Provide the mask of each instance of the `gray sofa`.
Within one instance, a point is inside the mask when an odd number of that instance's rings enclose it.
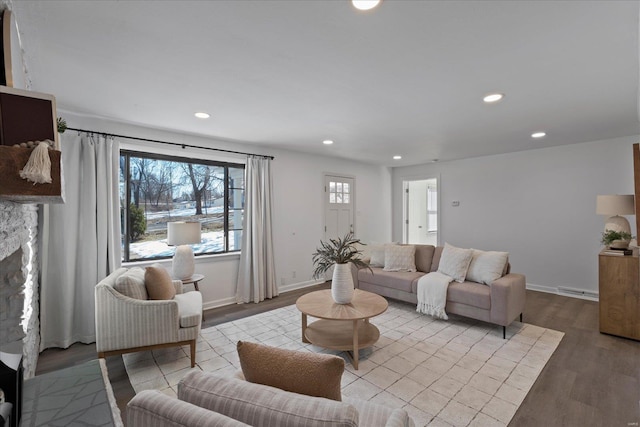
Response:
[[[411,427],[415,424],[404,409],[394,409],[353,398],[345,398],[342,402],[319,397],[313,397],[290,392],[264,385],[252,383],[236,378],[218,376],[192,369],[178,384],[178,399],[170,397],[156,390],[146,390],[139,393],[127,404],[127,427],[189,427],[226,426],[293,427],[303,426],[316,427],[354,427],[359,425],[369,427]]]
[[[503,276],[493,282],[489,286],[469,281],[461,283],[453,282],[449,285],[447,293],[446,312],[459,315],[503,326],[503,337],[506,337],[506,327],[519,316],[521,321],[526,299],[525,283],[525,275],[510,272],[510,266],[508,262],[503,272]],[[416,272],[397,271],[391,272],[378,267],[371,267],[372,272],[368,268],[353,269],[354,284],[356,288],[372,292],[386,297],[417,304],[417,286],[419,278],[430,272],[437,271],[443,247],[428,245],[415,245],[415,256]]]

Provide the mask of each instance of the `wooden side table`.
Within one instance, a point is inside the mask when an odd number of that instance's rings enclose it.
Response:
[[[189,284],[193,284],[194,285],[194,289],[199,292],[199,288],[198,283],[202,280],[203,280],[205,276],[201,274],[194,274],[189,278],[185,279],[181,279],[183,285]],[[204,308],[202,314],[202,318],[203,322],[205,320],[204,313]]]
[[[600,332],[637,340],[640,340],[640,261],[637,248],[632,255],[627,256],[617,255],[611,255],[604,251],[599,254],[599,315]]]
[[[198,283],[202,280],[203,280],[205,276],[201,274],[194,274],[189,278],[185,279],[181,279],[183,285],[188,284],[193,284],[196,291],[199,291],[199,288]]]

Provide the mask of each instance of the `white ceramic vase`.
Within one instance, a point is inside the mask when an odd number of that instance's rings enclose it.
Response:
[[[337,304],[347,304],[351,302],[354,292],[354,286],[350,263],[344,264],[335,264],[332,278],[331,291],[332,297]]]
[[[193,276],[195,270],[194,253],[190,246],[186,245],[181,245],[176,248],[172,263],[172,273],[174,278],[179,279],[187,279]]]

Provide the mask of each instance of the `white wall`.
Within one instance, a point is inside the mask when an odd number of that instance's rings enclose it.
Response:
[[[276,264],[279,283],[288,285],[311,280],[312,270],[311,255],[323,237],[324,231],[323,178],[325,173],[355,178],[355,233],[364,242],[391,240],[390,173],[384,168],[332,158],[325,158],[290,152],[277,152],[274,164],[274,188],[276,212],[274,219]],[[296,278],[292,278],[294,270]]]
[[[605,218],[596,214],[596,194],[634,194],[632,144],[638,141],[637,137],[621,138],[470,159],[400,168],[394,168],[392,175],[393,240],[402,240],[402,179],[440,176],[440,243],[448,242],[456,246],[509,251],[512,271],[525,274],[529,287],[555,291],[559,286],[598,293],[598,266],[597,255],[601,248],[600,240]],[[636,235],[635,216],[629,216],[633,234]],[[452,207],[452,201],[460,201],[459,207]]]
[[[277,279],[281,292],[313,284],[311,255],[323,237],[323,174],[329,173],[356,177],[356,234],[364,241],[388,241],[391,237],[391,204],[390,171],[385,168],[335,158],[278,150],[163,131],[80,116],[60,110],[57,115],[64,116],[70,127],[204,146],[276,156],[273,162],[274,213],[273,217],[275,258]],[[196,271],[207,276],[199,285],[206,308],[234,303],[239,254],[196,257]],[[119,139],[126,149],[136,147],[158,153],[195,155],[201,158],[210,157],[240,163],[244,162],[244,156],[222,155],[209,151],[178,148]],[[162,263],[170,267],[170,260]]]

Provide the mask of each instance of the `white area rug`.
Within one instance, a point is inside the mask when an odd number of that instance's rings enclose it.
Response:
[[[517,322],[507,328],[507,339],[502,339],[502,328],[453,315],[445,322],[416,312],[413,305],[390,301],[388,311],[370,321],[380,329],[381,337],[374,347],[361,350],[358,371],[347,361],[342,383],[342,394],[408,410],[417,426],[507,425],[563,337],[561,332]],[[298,350],[342,354],[301,342],[301,316],[294,304],[286,307],[202,330],[197,347],[197,369],[231,376],[240,368],[236,350],[237,340],[251,341],[273,346]],[[190,368],[188,347],[127,354],[123,356],[130,380],[136,392],[146,389],[158,389],[175,396],[178,382]]]

